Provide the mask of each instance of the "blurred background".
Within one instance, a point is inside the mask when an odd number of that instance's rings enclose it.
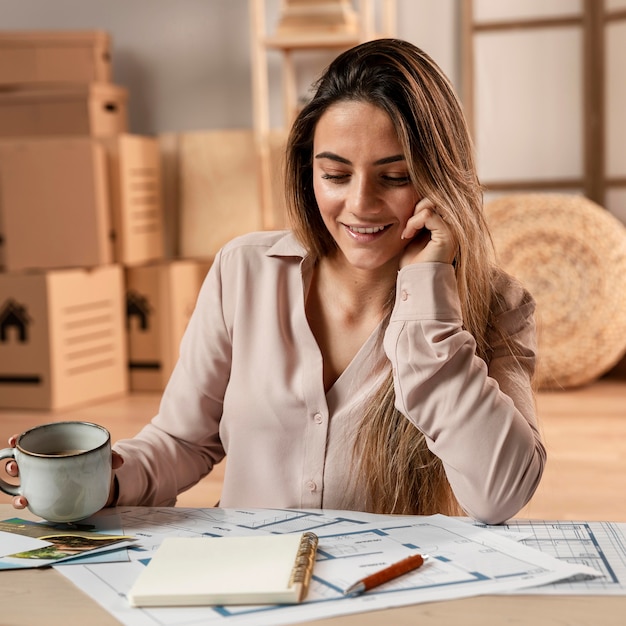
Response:
[[[463,104],[474,141],[487,204],[507,200],[492,225],[502,259],[516,257],[515,273],[537,298],[543,369],[538,402],[552,464],[528,515],[626,520],[626,505],[614,498],[624,480],[626,315],[626,0],[19,0],[0,0],[0,417],[5,437],[30,425],[64,417],[93,419],[111,428],[114,439],[133,434],[156,411],[201,282],[218,248],[239,233],[286,226],[281,189],[282,146],[293,114],[310,93],[310,86],[340,50],[370,37],[392,35],[411,41],[432,56],[451,80]],[[106,51],[98,58],[102,76],[61,81],[44,77],[42,67],[63,48]],[[302,13],[304,9],[335,16],[323,29]],[[222,473],[215,471],[207,480],[218,498]],[[188,503],[207,503],[206,492],[195,491]],[[69,69],[74,61],[59,62],[54,71]]]

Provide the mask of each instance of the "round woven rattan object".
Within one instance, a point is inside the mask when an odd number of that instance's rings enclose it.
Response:
[[[502,197],[487,204],[485,210],[500,265],[524,284],[537,301],[538,355],[537,384],[540,389],[554,389],[580,386],[592,382],[613,367],[626,352],[626,227],[609,212],[586,198],[572,195],[525,194]]]

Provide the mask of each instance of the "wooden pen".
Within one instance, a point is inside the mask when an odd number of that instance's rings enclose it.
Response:
[[[427,555],[416,554],[408,557],[392,565],[372,574],[353,584],[344,591],[344,595],[357,595],[364,592],[381,585],[404,574],[414,570],[420,567],[428,557]]]

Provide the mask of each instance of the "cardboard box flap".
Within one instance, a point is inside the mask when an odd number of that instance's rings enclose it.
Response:
[[[109,46],[111,41],[110,34],[103,30],[94,30],[60,31],[50,30],[20,31],[8,31],[0,32],[0,48],[7,47],[29,47],[54,46],[65,47],[90,45]]]
[[[116,101],[125,103],[128,98],[128,90],[123,86],[105,83],[91,83],[89,84],[73,84],[61,85],[50,88],[46,87],[20,88],[0,88],[0,105],[4,103],[11,104],[26,102],[28,103],[42,101],[64,101],[76,99],[85,100],[89,98],[104,99],[110,98]]]

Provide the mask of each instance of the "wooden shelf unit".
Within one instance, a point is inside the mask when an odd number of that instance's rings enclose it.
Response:
[[[249,0],[251,35],[253,114],[253,124],[258,160],[258,170],[263,228],[270,229],[284,227],[286,221],[282,198],[282,179],[277,173],[277,166],[288,129],[298,112],[297,71],[294,56],[297,52],[326,50],[340,52],[366,40],[395,35],[396,9],[396,0],[379,0],[380,20],[376,19],[377,0],[358,0],[355,8],[349,0],[282,0],[281,13],[273,34],[268,34],[266,15],[266,0]],[[271,129],[270,121],[268,59],[268,51],[277,51],[281,54],[283,115],[282,124],[278,129]],[[281,21],[290,11],[303,16],[308,9],[313,14],[328,10],[345,18],[343,22],[328,23],[327,27],[319,27],[319,20],[296,19],[281,28]],[[378,20],[381,28],[375,28]]]

